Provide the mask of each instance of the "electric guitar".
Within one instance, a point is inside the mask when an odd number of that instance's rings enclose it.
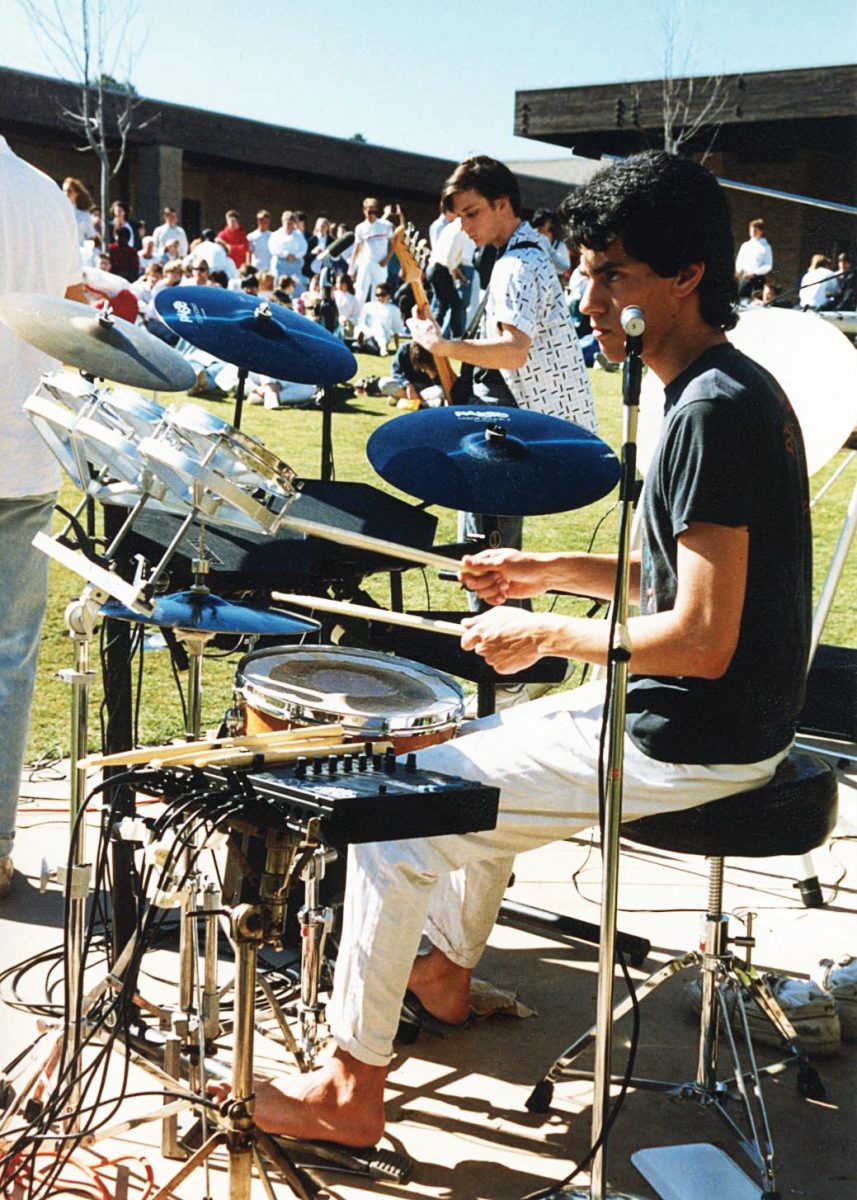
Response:
[[[417,310],[420,315],[428,315],[429,306],[423,284],[424,270],[429,258],[430,250],[425,240],[417,242],[415,228],[410,224],[406,227],[400,226],[395,229],[392,238],[392,245],[400,264],[402,279],[412,287]],[[452,403],[452,389],[456,379],[456,375],[448,359],[433,356],[439,383],[443,392],[446,405]]]

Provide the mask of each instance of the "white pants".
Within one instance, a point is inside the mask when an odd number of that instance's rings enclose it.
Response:
[[[369,257],[368,251],[361,252],[358,264],[354,288],[355,294],[362,305],[372,299],[375,287],[382,284],[386,285],[388,269]]]
[[[597,772],[604,683],[598,682],[519,706],[467,725],[461,737],[419,753],[418,766],[500,787],[500,810],[494,831],[350,846],[342,937],[328,1013],[332,1033],[339,1046],[364,1063],[381,1066],[389,1063],[406,984],[422,933],[453,962],[471,969],[479,961],[507,886],[516,854],[568,836],[598,822]],[[624,767],[623,820],[689,807],[759,786],[768,780],[787,750],[761,763],[707,766],[663,763],[646,757],[626,738]]]

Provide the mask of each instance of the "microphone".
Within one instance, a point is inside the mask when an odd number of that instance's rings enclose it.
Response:
[[[344,251],[352,246],[355,239],[354,231],[349,231],[333,241],[315,258],[315,262],[321,262],[332,257],[336,257]]]
[[[620,322],[625,333],[629,337],[638,338],[642,336],[645,330],[645,319],[643,311],[639,307],[633,306],[628,306],[621,311],[620,318]]]

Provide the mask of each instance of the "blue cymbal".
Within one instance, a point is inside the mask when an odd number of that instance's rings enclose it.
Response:
[[[319,627],[319,622],[276,610],[265,610],[232,603],[209,593],[195,593],[189,590],[159,597],[155,601],[152,615],[144,615],[113,600],[107,601],[101,608],[102,614],[108,618],[175,629],[185,629],[218,634],[234,634],[268,636],[287,636],[315,632]]]
[[[426,410],[393,418],[375,431],[367,442],[367,455],[376,472],[389,483],[426,502],[473,512],[522,516],[560,512],[588,505],[608,494],[620,479],[619,461],[604,441],[571,422],[533,411],[479,403]]]
[[[276,379],[322,386],[345,382],[357,371],[356,359],[344,344],[321,325],[275,302],[270,303],[218,287],[189,285],[162,289],[155,297],[155,306],[159,314],[174,333],[228,363]]]

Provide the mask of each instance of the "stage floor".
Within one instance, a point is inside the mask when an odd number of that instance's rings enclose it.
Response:
[[[590,1134],[590,1092],[584,1084],[561,1084],[548,1117],[527,1113],[524,1102],[541,1070],[594,1019],[597,950],[591,945],[502,925],[496,928],[477,975],[512,990],[537,1014],[526,1019],[494,1016],[443,1039],[422,1035],[413,1046],[402,1046],[387,1081],[388,1145],[414,1159],[414,1173],[407,1186],[327,1174],[325,1195],[350,1200],[368,1196],[448,1198],[452,1200],[520,1200],[547,1182],[560,1179],[587,1152]],[[820,959],[857,951],[857,773],[853,763],[841,782],[838,839],[813,855],[828,906],[804,909],[792,885],[800,864],[794,859],[735,860],[727,867],[725,907],[732,912],[757,911],[755,965],[806,976]],[[811,1102],[797,1095],[794,1070],[765,1081],[781,1196],[834,1200],[857,1194],[854,1141],[857,1120],[857,1043],[851,1042],[832,1058],[815,1061],[828,1093],[823,1101]],[[12,895],[0,907],[0,970],[60,941],[63,899],[55,884],[39,895],[41,860],[64,861],[67,843],[64,779],[25,778],[15,859],[19,871]],[[651,958],[633,976],[639,980],[673,955],[694,947],[706,894],[705,863],[695,859],[627,846],[622,856],[619,928],[651,940]],[[755,1180],[752,1166],[720,1120],[691,1103],[676,1105],[660,1095],[631,1092],[609,1141],[610,1186],[648,1199],[657,1196],[629,1161],[633,1153],[646,1147],[705,1142],[720,1147]],[[601,859],[586,835],[519,857],[511,900],[597,922]],[[636,1074],[684,1081],[694,1076],[697,1028],[678,976],[644,1002]],[[151,1123],[96,1147],[106,1157],[129,1154],[150,1160],[158,1186],[169,1180],[179,1166],[160,1157],[160,1126]],[[4,1064],[35,1038],[36,1017],[4,1003],[0,1007],[0,1039]],[[225,1155],[211,1159],[211,1196],[228,1196]],[[198,1171],[177,1188],[174,1195],[192,1200],[205,1195],[203,1175]],[[628,1018],[616,1028],[614,1067],[622,1071],[630,1026]],[[175,978],[174,955],[160,950],[151,974]],[[157,1100],[125,1101],[117,1120],[157,1104]],[[278,1050],[259,1041],[258,1066],[274,1065]],[[35,975],[19,982],[20,998],[44,1001],[34,992]],[[153,1090],[151,1078],[135,1067],[129,1087]],[[291,1196],[289,1188],[274,1180],[274,1195]],[[140,1183],[132,1176],[129,1197],[141,1197]],[[760,1061],[772,1061],[777,1053],[760,1046]],[[265,1196],[261,1183],[253,1182],[253,1198]],[[13,991],[7,979],[3,1000]]]

